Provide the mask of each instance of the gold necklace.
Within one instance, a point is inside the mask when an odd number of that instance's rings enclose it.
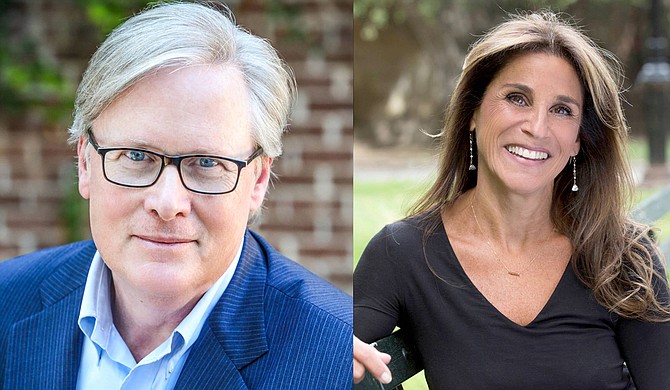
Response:
[[[535,261],[539,253],[536,253],[535,255],[525,268],[522,271],[518,272],[511,271],[500,258],[490,242],[484,234],[477,217],[473,204],[473,199],[471,199],[470,206],[477,226],[480,233],[484,238],[486,243],[490,250],[493,254],[496,259],[503,267],[510,276],[520,277],[522,273],[525,273]]]

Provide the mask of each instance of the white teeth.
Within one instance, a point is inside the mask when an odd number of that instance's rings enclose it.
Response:
[[[507,150],[511,153],[528,159],[535,160],[544,160],[548,158],[548,154],[546,152],[534,151],[529,150],[518,146],[507,146]]]

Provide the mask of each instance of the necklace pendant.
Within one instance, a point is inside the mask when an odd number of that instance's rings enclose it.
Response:
[[[519,277],[520,277],[520,274],[516,272],[508,271],[508,274],[512,276]]]

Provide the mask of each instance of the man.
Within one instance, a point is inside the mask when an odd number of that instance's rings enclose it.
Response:
[[[348,296],[273,250],[261,237],[247,229],[248,220],[259,212],[269,182],[272,159],[281,153],[281,134],[286,126],[295,88],[292,76],[269,44],[237,27],[227,15],[202,5],[176,3],[159,5],[133,17],[115,30],[94,54],[77,92],[71,140],[77,144],[80,194],[90,201],[90,219],[93,240],[45,250],[0,263],[0,384],[3,389],[73,388],[86,389],[351,389],[352,303]]]

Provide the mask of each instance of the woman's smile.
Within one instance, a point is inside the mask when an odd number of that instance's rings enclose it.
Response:
[[[548,152],[543,151],[533,150],[525,148],[520,146],[513,145],[509,145],[505,147],[510,153],[516,156],[521,157],[525,159],[532,160],[546,160],[549,156]]]

